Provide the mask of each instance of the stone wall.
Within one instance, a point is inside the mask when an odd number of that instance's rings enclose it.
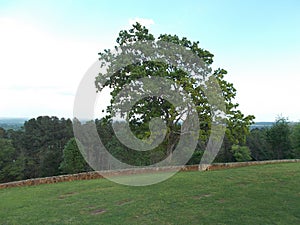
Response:
[[[245,167],[243,166],[258,165],[269,164],[282,163],[299,162],[300,162],[300,159],[284,159],[282,160],[275,160],[257,161],[242,162],[224,163],[215,163],[211,165],[208,166],[207,170],[215,170],[228,168]]]
[[[293,159],[291,160],[279,160],[257,161],[244,162],[226,163],[216,163],[208,165],[188,165],[181,167],[177,167],[175,166],[171,167],[153,168],[149,167],[140,169],[141,168],[133,169],[128,169],[122,170],[110,171],[100,172],[106,176],[116,176],[125,175],[140,174],[158,172],[167,172],[176,171],[180,168],[180,171],[217,170],[221,169],[241,167],[253,165],[272,164],[277,163],[296,162],[300,162],[300,159]],[[50,177],[38,178],[31,179],[0,184],[0,189],[12,187],[29,186],[44,184],[50,184],[54,183],[81,180],[99,179],[104,177],[99,173],[95,171],[90,172],[68,175],[63,175]]]

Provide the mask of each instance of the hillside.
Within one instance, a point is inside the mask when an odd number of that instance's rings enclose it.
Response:
[[[169,180],[152,186],[140,187],[121,186],[104,179],[97,180],[79,181],[36,186],[4,189],[0,190],[0,224],[276,224],[300,224],[300,217],[299,213],[300,205],[300,163],[282,163],[280,164],[264,165],[214,171],[200,172],[182,172],[177,174]],[[137,175],[147,177],[148,175]]]
[[[274,124],[274,122],[257,122],[253,124],[250,126],[250,129],[260,128],[267,127],[272,127]]]
[[[0,117],[0,127],[4,128],[5,130],[14,129],[12,130],[17,130],[21,128],[24,124],[25,121],[27,121],[27,118],[8,118]]]

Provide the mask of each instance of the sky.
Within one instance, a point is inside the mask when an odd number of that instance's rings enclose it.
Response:
[[[173,34],[200,42],[200,46],[214,54],[213,68],[223,68],[227,70],[226,80],[233,83],[237,91],[236,101],[240,104],[239,109],[246,115],[255,115],[255,121],[273,121],[279,116],[287,117],[291,121],[300,121],[300,107],[298,103],[300,78],[300,1],[294,0],[281,1],[275,0],[256,1],[224,0],[150,1],[104,1],[76,1],[68,0],[60,1],[56,0],[30,1],[0,0],[0,117],[24,117],[31,118],[43,115],[72,118],[74,99],[79,83],[87,70],[98,58],[98,52],[112,48],[120,30],[128,29],[136,20],[146,26],[156,37],[160,34]],[[106,105],[108,100],[102,96],[97,104]]]

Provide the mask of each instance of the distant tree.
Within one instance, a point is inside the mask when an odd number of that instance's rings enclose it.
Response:
[[[13,146],[11,142],[11,140],[0,138],[0,182],[7,182],[21,179],[23,176],[23,163],[22,159],[18,156],[16,150]]]
[[[0,128],[0,138],[4,139],[10,142],[14,150],[9,152],[13,152],[13,158],[11,161],[8,154],[7,161],[12,163],[6,164],[11,167],[6,166],[6,177],[11,180],[32,178],[37,177],[52,176],[60,174],[59,166],[63,158],[63,151],[64,147],[70,138],[73,137],[73,132],[72,121],[69,119],[45,116],[42,116],[25,121],[23,128],[16,130],[11,129],[5,130]],[[9,167],[10,175],[7,173]],[[1,172],[4,172],[3,168]]]
[[[6,132],[4,128],[0,127],[0,138],[5,138],[6,136]]]
[[[289,123],[287,119],[282,117],[278,117],[274,125],[267,131],[267,140],[271,147],[271,148],[274,153],[276,159],[286,159],[291,158],[293,157],[290,137],[291,131]]]
[[[89,165],[88,165],[80,151],[77,145],[75,138],[71,138],[67,143],[63,151],[63,160],[60,165],[60,170],[64,173],[71,174],[89,171],[90,169]]]
[[[263,160],[274,159],[274,153],[267,139],[267,135],[269,128],[263,127],[265,128],[258,128],[252,129],[250,133],[247,137],[247,145],[251,151],[251,155],[254,159],[258,161]]]
[[[117,158],[121,161],[129,164],[138,166],[147,165],[153,164],[160,160],[164,155],[164,148],[161,146],[149,151],[142,152],[140,151],[135,151],[127,147],[120,142],[116,136],[113,129],[111,121],[107,121],[103,117],[103,119],[94,121],[96,122],[97,130],[102,142],[110,154]],[[107,163],[106,160],[103,160],[105,156],[103,154],[99,159],[98,165]],[[109,165],[105,165],[104,168],[109,168]],[[120,123],[122,122],[117,122]]]
[[[232,152],[234,157],[237,162],[250,161],[251,159],[250,151],[248,147],[246,146],[233,145],[231,149],[231,153]]]
[[[62,160],[63,153],[63,149],[68,140],[73,136],[72,129],[72,124],[71,120],[59,119],[57,117],[41,116],[25,122],[24,127],[24,131],[21,137],[21,147],[25,157],[25,177],[28,178],[48,176],[58,175],[60,173],[59,166]]]
[[[300,123],[298,123],[292,126],[291,137],[292,155],[293,153],[294,158],[300,158]]]

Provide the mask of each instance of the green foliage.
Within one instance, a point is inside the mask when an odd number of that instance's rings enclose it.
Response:
[[[291,132],[291,139],[290,137],[291,142],[292,154],[294,158],[300,158],[300,123],[298,123],[293,126],[292,125]]]
[[[11,142],[11,140],[0,138],[0,182],[7,182],[20,179],[20,175],[22,174],[23,165],[22,164],[22,159],[18,158],[16,150],[13,146]]]
[[[251,151],[251,155],[254,159],[258,161],[265,160],[274,159],[274,154],[268,141],[267,134],[269,129],[267,128],[256,128],[252,130],[251,130],[250,134],[247,137],[247,145],[250,149]]]
[[[272,126],[268,127],[258,128],[252,129],[250,133],[247,138],[247,145],[251,151],[251,156],[256,160],[288,159],[300,158],[300,123],[289,123],[287,119],[282,117],[278,117]]]
[[[285,118],[281,117],[276,120],[276,121],[274,125],[267,131],[267,140],[270,145],[273,152],[274,152],[275,156],[276,159],[293,158],[291,143],[290,137],[291,131],[291,129],[289,123]]]
[[[130,84],[134,86],[133,90],[138,90],[140,85],[136,80],[140,78],[163,77],[176,83],[182,90],[178,88],[178,92],[183,91],[191,97],[196,107],[201,129],[199,133],[200,145],[207,142],[209,137],[212,120],[212,116],[211,107],[208,101],[208,96],[205,96],[202,85],[190,74],[181,69],[171,65],[156,61],[144,61],[128,65],[117,71],[107,80],[105,84],[100,84],[103,79],[103,74],[99,74],[95,82],[99,91],[108,86],[112,89],[111,94],[112,97],[111,104],[107,109],[109,115],[107,119],[111,118],[115,112],[113,109],[119,110],[120,101],[130,101],[130,97],[124,95],[122,100],[117,101],[116,97],[125,85]],[[166,136],[164,141],[161,145],[161,155],[168,156],[174,149],[178,142],[181,127],[180,122],[183,118],[170,103],[161,97],[155,96],[148,96],[137,103],[131,110],[128,121],[131,129],[139,139],[146,139],[149,135],[149,123],[151,119],[158,117],[165,121],[168,128]],[[232,144],[245,144],[246,136],[249,132],[249,125],[253,124],[254,115],[245,116],[238,108],[238,104],[232,102],[236,95],[236,90],[231,83],[227,82],[224,77],[228,72],[223,69],[216,69],[210,77],[204,76],[211,83],[211,76],[216,79],[221,89],[222,96],[225,100],[227,120],[227,129],[226,134],[229,146],[223,149],[229,153]],[[150,33],[148,29],[137,23],[128,31],[124,30],[120,32],[117,41],[118,47],[123,48],[132,43],[139,41],[162,41],[172,43],[183,47],[202,59],[205,64],[204,74],[209,74],[210,70],[210,66],[213,62],[213,54],[199,46],[199,42],[193,42],[185,38],[180,38],[176,35],[161,34],[157,39]],[[103,52],[99,53],[100,59],[108,63],[113,59],[112,54],[108,49]],[[185,62],[180,62],[179,65],[185,65]]]
[[[111,121],[105,121],[105,119],[95,121],[98,133],[101,140],[103,144],[110,154],[111,154],[118,159],[123,162],[131,165],[142,166],[153,164],[165,158],[165,152],[163,147],[161,146],[152,150],[144,152],[138,151],[133,150],[123,145],[118,139],[115,135],[113,130]],[[102,160],[103,156],[99,159],[103,161],[98,164],[107,163],[106,160]],[[103,168],[110,168],[111,165],[104,165]],[[117,123],[123,123],[122,121]],[[84,129],[84,126],[81,127]]]
[[[6,134],[6,132],[4,128],[0,127],[0,138],[5,138]]]
[[[41,116],[39,117],[25,122],[24,127],[24,131],[21,136],[21,140],[22,144],[21,148],[26,158],[24,176],[27,178],[39,177],[56,175],[60,174],[59,167],[62,160],[63,153],[63,149],[68,140],[73,136],[72,127],[72,121],[69,119],[65,120],[64,118],[60,119],[56,118],[58,117]]]
[[[231,153],[232,152],[234,157],[237,162],[240,162],[247,161],[251,160],[251,157],[249,148],[246,146],[233,145],[231,149]]]
[[[62,160],[64,146],[73,135],[72,126],[72,121],[69,119],[65,120],[64,118],[60,119],[56,117],[40,116],[40,117],[28,120],[24,123],[24,127],[22,129],[14,130],[8,130],[0,129],[0,138],[5,138],[6,144],[2,147],[7,146],[7,141],[12,145],[14,150],[5,147],[7,156],[6,160],[7,166],[1,170],[2,176],[2,182],[5,182],[24,179],[39,177],[58,175],[60,174],[59,166]],[[10,158],[12,154],[14,158]]]
[[[63,151],[63,160],[60,165],[60,169],[63,173],[70,174],[78,173],[88,171],[89,167],[83,156],[80,151],[77,145],[75,138],[71,138],[67,143]]]
[[[197,147],[193,154],[191,158],[188,162],[187,165],[196,165],[200,163],[201,161],[202,155],[203,157],[204,150],[200,148],[199,147],[198,145]]]
[[[112,106],[117,109],[120,102],[116,102],[116,96],[125,85],[130,83],[135,88],[140,88],[139,83],[134,81],[140,78],[162,77],[174,82],[191,97],[195,105],[200,124],[199,141],[196,149],[188,164],[199,164],[210,134],[212,122],[211,107],[202,88],[189,73],[172,65],[156,61],[145,61],[129,65],[115,72],[103,86],[98,83],[102,75],[97,76],[96,85],[99,91],[106,87],[111,87],[112,103],[107,110],[109,116],[100,120],[93,121],[81,126],[87,128],[90,124],[95,122],[101,140],[110,153],[121,161],[132,165],[141,166],[153,164],[169,156],[177,145],[180,137],[182,117],[171,103],[160,97],[154,96],[146,97],[135,104],[129,114],[129,127],[138,139],[147,139],[151,134],[149,127],[150,120],[157,117],[162,118],[167,126],[167,134],[161,145],[150,151],[145,152],[132,150],[120,143],[113,130],[111,118],[113,114]],[[163,41],[179,45],[194,53],[207,64],[205,68],[209,74],[217,80],[225,101],[226,109],[224,113],[227,117],[226,121],[227,127],[222,147],[215,162],[224,162],[253,160],[264,160],[290,158],[300,158],[300,124],[291,124],[284,118],[278,118],[273,126],[269,128],[255,129],[249,131],[249,126],[253,123],[254,115],[245,115],[238,109],[238,105],[234,100],[237,92],[232,83],[225,81],[227,71],[220,68],[210,73],[210,67],[213,62],[213,54],[206,50],[201,48],[199,42],[193,42],[185,38],[180,38],[176,35],[161,34],[157,39],[150,33],[148,29],[137,23],[129,30],[120,31],[117,41],[118,47],[124,48],[137,41]],[[69,141],[73,136],[72,121],[68,119],[45,116],[27,120],[22,129],[14,130],[0,129],[0,137],[1,141],[0,150],[0,182],[38,177],[58,175],[62,172],[59,167],[66,173],[89,170],[80,158],[74,141]],[[98,160],[96,165],[101,165],[105,168],[111,168],[112,165],[107,165],[107,155],[98,156],[93,145],[89,147],[87,157]],[[63,162],[69,155],[77,154],[75,162],[70,168]],[[99,54],[101,59],[109,63],[111,53],[106,50]],[[95,143],[92,136],[86,133],[87,138],[91,143]],[[208,82],[211,82],[210,78],[206,77]],[[68,140],[70,146],[66,149]],[[181,62],[183,66],[185,62]],[[185,154],[184,150],[181,154]]]

